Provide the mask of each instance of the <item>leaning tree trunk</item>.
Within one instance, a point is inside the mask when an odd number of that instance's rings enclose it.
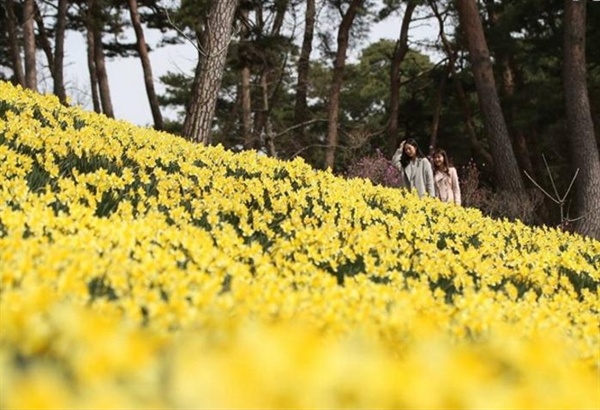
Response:
[[[160,109],[157,95],[155,91],[151,64],[148,53],[148,48],[145,39],[140,17],[138,10],[138,0],[129,0],[129,9],[133,27],[135,32],[138,51],[142,66],[146,91],[154,123],[154,128],[158,130],[164,129],[164,123]]]
[[[486,0],[485,3],[488,14],[488,22],[492,30],[499,31],[498,35],[501,36],[501,41],[504,47],[499,47],[495,54],[498,66],[500,67],[500,94],[503,100],[502,106],[506,117],[507,125],[510,134],[512,138],[512,143],[517,161],[521,168],[530,175],[534,175],[528,147],[524,132],[521,126],[517,124],[515,119],[516,109],[514,102],[514,98],[516,86],[516,70],[513,57],[506,48],[506,46],[514,43],[507,28],[498,27],[502,15],[497,4],[494,0]]]
[[[237,0],[216,0],[211,3],[206,30],[203,36],[199,51],[200,57],[197,66],[193,85],[191,101],[187,109],[183,130],[183,135],[189,139],[206,145],[210,143],[210,134],[219,90],[223,74],[229,44],[231,37],[233,18],[238,2]]]
[[[413,2],[408,2],[406,8],[401,26],[399,38],[396,43],[391,65],[390,78],[390,111],[387,132],[388,136],[387,141],[387,152],[391,156],[397,148],[399,144],[398,126],[400,105],[400,67],[408,50],[408,32],[413,13],[417,4]]]
[[[521,176],[499,100],[493,73],[492,64],[479,13],[476,0],[456,0],[459,15],[460,23],[466,39],[479,102],[483,114],[485,128],[489,141],[494,162],[494,169],[497,182],[500,189],[514,193],[520,196],[525,193],[523,180]]]
[[[6,0],[7,26],[9,45],[10,51],[11,63],[16,83],[24,87],[26,86],[25,76],[23,68],[23,63],[21,58],[17,27],[19,26],[18,20],[14,11],[14,2],[11,0]]]
[[[580,169],[576,182],[577,216],[582,218],[575,222],[576,232],[600,239],[600,156],[595,137],[587,88],[586,73],[585,39],[586,21],[586,1],[575,2],[571,0],[565,0],[565,12],[563,72],[563,82],[565,97],[567,126],[573,163]]]
[[[307,98],[309,81],[308,81],[310,62],[310,55],[312,51],[312,43],[314,35],[315,19],[316,15],[315,0],[306,0],[305,23],[303,40],[297,66],[297,76],[296,93],[294,111],[294,122],[298,127],[296,134],[298,146],[306,143],[305,128],[302,124],[308,122],[308,111]]]
[[[36,56],[36,44],[34,28],[34,22],[35,4],[34,0],[25,0],[23,14],[23,31],[25,48],[25,84],[27,88],[37,91],[37,79]]]
[[[362,3],[362,0],[353,0],[344,15],[338,31],[337,46],[338,44],[334,65],[332,83],[329,96],[328,119],[327,146],[325,156],[325,168],[334,169],[335,153],[338,142],[338,127],[340,98],[346,59],[346,54],[349,41],[349,32],[359,7]]]

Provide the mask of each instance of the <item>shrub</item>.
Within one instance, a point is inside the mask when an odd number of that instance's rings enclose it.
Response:
[[[379,149],[377,149],[374,155],[367,156],[362,158],[353,164],[348,168],[347,175],[348,178],[361,178],[368,179],[375,185],[380,185],[390,187],[402,187],[402,179],[399,170],[392,164],[391,160],[387,159]]]
[[[506,218],[510,220],[518,220],[530,225],[534,224],[537,220],[536,212],[542,202],[541,194],[537,191],[529,191],[524,194],[518,194],[502,190],[496,191],[484,186],[480,182],[480,172],[475,163],[471,161],[467,165],[462,168],[460,181],[461,189],[462,202],[464,206],[476,208],[480,210],[486,215],[497,219]]]

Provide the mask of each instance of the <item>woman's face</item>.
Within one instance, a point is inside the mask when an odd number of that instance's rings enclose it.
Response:
[[[442,154],[435,154],[432,159],[433,159],[433,162],[436,167],[441,167],[444,163],[444,158]]]
[[[416,154],[416,149],[413,145],[407,144],[405,144],[404,147],[404,152],[410,159],[415,158]]]

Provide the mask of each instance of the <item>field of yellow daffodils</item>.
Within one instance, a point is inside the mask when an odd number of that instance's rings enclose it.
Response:
[[[417,197],[403,190],[373,186],[369,181],[340,179],[329,172],[314,170],[300,160],[285,162],[248,152],[239,153],[193,144],[180,138],[60,105],[57,100],[0,82],[0,409],[167,409],[252,408],[585,409],[600,409],[600,242],[548,228],[537,228],[483,217],[479,211]]]

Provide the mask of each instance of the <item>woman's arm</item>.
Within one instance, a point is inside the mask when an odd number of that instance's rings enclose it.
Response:
[[[409,188],[410,190],[410,185],[408,180],[407,180],[405,172],[401,162],[403,148],[401,145],[401,147],[397,149],[392,158],[391,163],[399,172],[401,179],[401,186],[405,188]]]
[[[435,192],[434,183],[433,173],[431,165],[427,158],[422,158],[426,192],[432,197],[436,196]]]
[[[454,200],[457,205],[461,205],[461,192],[458,177],[456,168],[452,167],[449,170],[451,178],[452,184],[452,188],[454,196]]]
[[[403,170],[400,160],[401,160],[402,152],[402,148],[398,148],[394,154],[391,161],[394,166],[400,171],[402,172]]]

